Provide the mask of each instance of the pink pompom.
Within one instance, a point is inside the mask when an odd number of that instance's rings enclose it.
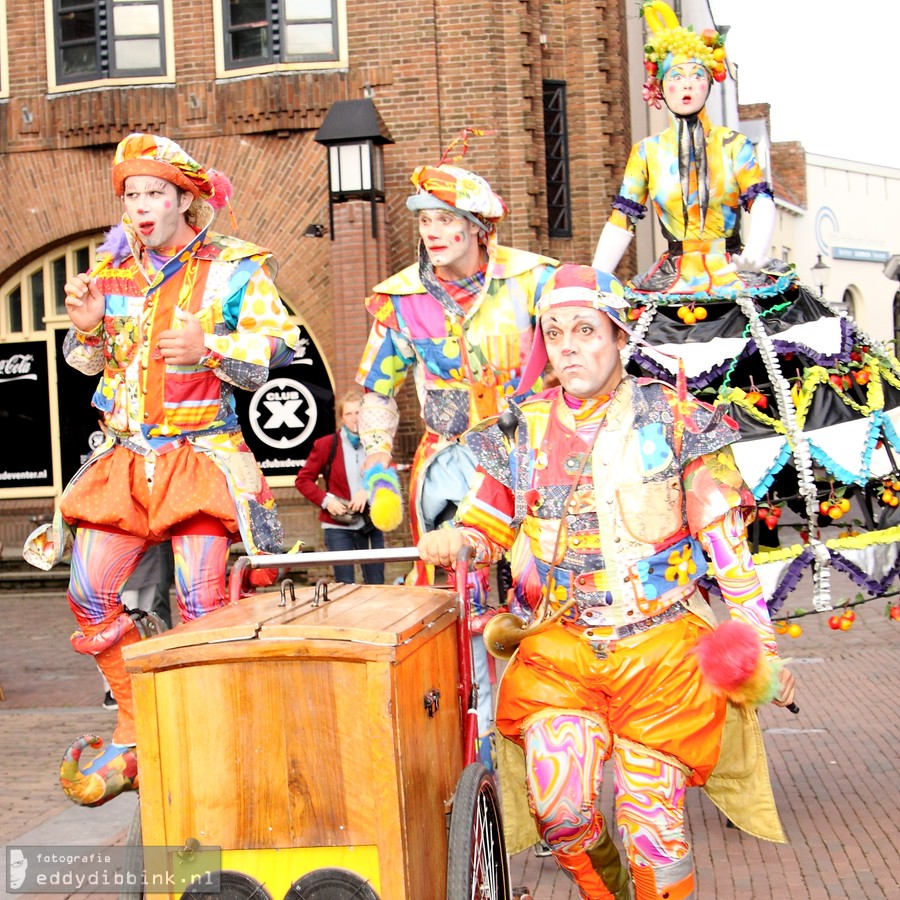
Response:
[[[729,619],[700,638],[694,650],[698,657],[701,671],[705,679],[713,689],[729,694],[738,690],[755,675],[762,661],[763,651],[762,643],[753,628],[748,624]]]
[[[733,620],[728,621],[700,637],[692,652],[697,654],[701,673],[705,680],[714,691],[724,694],[733,703],[744,705],[759,705],[778,697],[780,690],[780,661],[768,659],[761,641],[755,630],[749,624]]]
[[[213,194],[207,201],[214,209],[218,210],[226,206],[233,195],[233,187],[228,177],[223,173],[217,170],[211,169],[206,172],[213,189]]]

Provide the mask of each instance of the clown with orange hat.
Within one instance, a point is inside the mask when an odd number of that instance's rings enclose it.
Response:
[[[517,387],[533,340],[535,299],[557,260],[498,244],[497,228],[508,212],[505,202],[482,176],[444,160],[458,140],[463,140],[463,157],[469,135],[484,133],[466,128],[437,165],[419,165],[410,176],[415,189],[406,206],[414,213],[419,235],[418,261],[377,285],[365,303],[374,320],[355,380],[365,388],[358,429],[367,454],[364,479],[371,493],[371,516],[376,526],[386,531],[396,528],[402,518],[399,483],[391,461],[399,416],[394,395],[412,373],[425,427],[412,464],[409,486],[410,530],[415,541],[423,532],[449,523],[474,474],[474,461],[460,438],[468,428],[499,412]],[[493,721],[489,661],[480,640],[473,647],[478,696],[480,751],[486,764],[491,765],[489,737]],[[491,612],[486,605],[489,586],[488,571],[473,579],[474,628]],[[419,563],[409,579],[420,584],[430,583],[434,572]],[[509,580],[501,576],[500,597],[506,594]],[[503,560],[498,571],[509,572]]]
[[[412,373],[420,399],[425,432],[414,459],[410,488],[410,525],[414,538],[451,516],[456,502],[463,496],[473,467],[459,438],[470,426],[497,412],[516,388],[532,342],[535,296],[555,265],[555,259],[499,245],[496,228],[508,212],[505,202],[483,178],[471,171],[444,162],[416,167],[410,178],[417,191],[407,199],[407,207],[415,214],[420,237],[417,262],[377,285],[365,303],[374,320],[356,379],[366,389],[360,419],[360,434],[367,452],[367,468],[389,465],[398,418],[394,394]],[[399,519],[381,520],[378,499],[373,503],[373,520],[386,531],[397,527]]]
[[[94,656],[118,701],[118,721],[109,747],[85,768],[78,761],[84,749],[103,743],[95,736],[82,737],[68,749],[60,772],[63,788],[74,802],[93,807],[138,784],[131,682],[124,669],[122,648],[139,639],[138,628],[121,601],[121,589],[149,545],[171,539],[175,555],[177,598],[182,619],[190,620],[226,603],[225,574],[229,545],[242,539],[249,553],[282,553],[282,532],[271,491],[242,436],[233,397],[237,389],[254,390],[266,382],[270,368],[290,362],[299,338],[273,283],[274,261],[266,249],[210,230],[215,210],[229,203],[229,179],[202,166],[175,142],[160,136],[135,132],[119,142],[113,162],[112,185],[125,211],[120,225],[110,231],[92,269],[66,282],[66,308],[72,323],[62,348],[67,363],[84,374],[101,376],[92,402],[102,416],[107,437],[65,489],[54,523],[37,530],[26,542],[25,559],[44,569],[56,564],[71,545],[71,577],[67,596],[79,627],[71,639],[76,651]]]

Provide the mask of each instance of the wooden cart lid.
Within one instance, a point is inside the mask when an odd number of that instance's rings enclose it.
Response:
[[[405,643],[437,620],[458,609],[458,596],[451,591],[433,588],[389,585],[358,585],[328,584],[327,599],[316,599],[316,587],[295,588],[294,601],[288,594],[283,607],[280,592],[258,594],[218,609],[198,619],[182,624],[160,635],[128,646],[123,651],[126,660],[136,659],[166,650],[221,642],[259,639],[340,640],[395,646]]]

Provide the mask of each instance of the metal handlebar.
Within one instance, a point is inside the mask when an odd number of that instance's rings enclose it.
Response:
[[[293,554],[271,554],[239,557],[233,564],[229,574],[228,595],[230,602],[238,602],[241,598],[241,587],[246,569],[282,568],[304,568],[308,566],[362,563],[373,562],[399,562],[414,561],[419,559],[418,551],[413,547],[400,548],[325,552],[309,552]]]
[[[470,545],[464,545],[458,553],[453,572],[455,589],[460,599],[460,613],[457,624],[457,631],[460,707],[463,714],[463,761],[465,766],[475,761],[478,732],[477,709],[477,698],[473,689],[473,675],[470,622],[470,606],[468,592],[468,575],[474,551]]]

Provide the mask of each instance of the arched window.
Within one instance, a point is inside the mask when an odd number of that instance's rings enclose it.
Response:
[[[848,288],[844,292],[842,298],[842,304],[850,316],[854,318],[856,317],[856,297],[854,291]]]
[[[78,240],[62,248],[57,248],[30,263],[0,288],[0,341],[19,340],[24,336],[36,335],[47,331],[47,321],[63,316],[67,327],[64,286],[67,280],[76,274],[89,270],[95,248],[102,240],[102,234],[91,238]]]

